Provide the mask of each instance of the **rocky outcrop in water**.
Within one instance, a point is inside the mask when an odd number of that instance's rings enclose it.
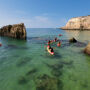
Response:
[[[75,30],[90,30],[90,15],[86,16],[77,17],[70,19],[66,25],[67,26],[61,27],[61,29],[70,30],[68,29]]]
[[[69,41],[71,43],[76,43],[77,41],[74,37],[72,38],[70,38]]]
[[[11,37],[18,39],[26,39],[26,27],[25,29],[24,23],[20,23],[22,24],[9,25],[5,26],[0,29],[0,36],[4,36]]]
[[[90,55],[90,43],[88,43],[88,44],[84,50],[84,54],[85,53],[89,55]]]

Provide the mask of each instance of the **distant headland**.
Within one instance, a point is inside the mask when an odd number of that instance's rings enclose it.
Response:
[[[62,27],[61,28],[61,29],[68,30],[90,30],[90,15],[86,16],[84,16],[72,18],[67,22],[66,26]]]

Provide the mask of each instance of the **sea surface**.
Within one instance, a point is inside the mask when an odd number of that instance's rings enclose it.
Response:
[[[77,31],[67,30],[67,31],[54,28],[28,28],[27,31],[27,39],[26,41],[22,40],[18,40],[11,38],[4,37],[0,37],[0,42],[2,43],[2,47],[0,47],[0,90],[90,90],[90,56],[87,55],[82,52],[90,40],[90,31]],[[55,54],[56,55],[52,56],[48,53],[46,49],[47,42],[48,40],[52,40],[56,37],[58,37],[59,40],[61,40],[61,47],[58,47],[56,46],[57,42],[50,45],[54,48]],[[71,45],[68,41],[70,37],[71,38],[74,37],[79,41],[76,43],[72,43]],[[64,35],[60,37],[57,35],[61,34]]]

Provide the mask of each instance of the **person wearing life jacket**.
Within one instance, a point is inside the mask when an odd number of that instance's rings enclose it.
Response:
[[[60,47],[61,46],[61,42],[60,41],[57,43],[57,47]]]
[[[59,34],[59,36],[62,36],[62,34]]]
[[[51,41],[49,40],[47,44],[50,45]]]
[[[49,49],[52,47],[49,45],[46,47]]]
[[[54,42],[56,42],[58,40],[57,37],[55,37]]]
[[[48,52],[52,55],[54,55],[54,51],[52,47],[49,45],[47,47]]]
[[[1,42],[0,44],[0,48],[2,46]]]
[[[52,41],[54,40],[49,40],[47,44],[49,45],[54,42]]]

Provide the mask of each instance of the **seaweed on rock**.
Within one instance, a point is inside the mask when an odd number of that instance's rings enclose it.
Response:
[[[19,84],[23,85],[21,84],[25,84],[29,81],[24,77],[23,76],[19,78],[18,83]]]
[[[33,69],[29,71],[26,73],[26,77],[27,76],[31,75],[37,72],[37,69]]]
[[[37,78],[35,82],[36,84],[36,90],[62,90],[62,84],[60,80],[54,77],[51,77],[45,74],[43,75],[42,75],[38,77]]]

